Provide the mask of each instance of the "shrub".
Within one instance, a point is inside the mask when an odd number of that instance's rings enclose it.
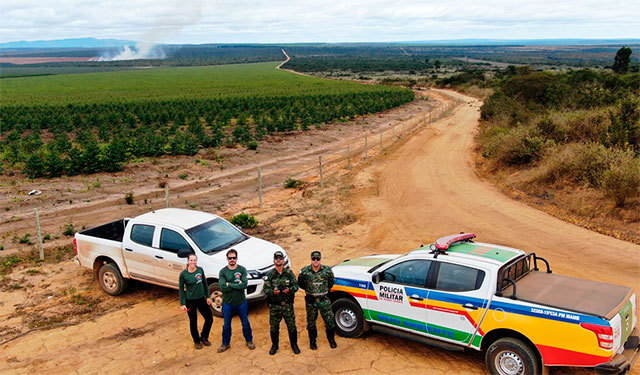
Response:
[[[73,224],[72,223],[68,223],[63,226],[63,232],[62,234],[68,237],[73,236],[76,232],[76,230]]]
[[[286,188],[296,188],[302,185],[302,181],[290,178],[289,178],[285,181],[284,186]]]
[[[134,199],[133,192],[129,192],[125,194],[125,202],[130,205],[134,203]]]
[[[248,142],[246,147],[250,150],[256,150],[258,147],[258,142],[254,140],[252,140]]]
[[[535,129],[530,129],[522,126],[517,128],[509,130],[491,138],[485,147],[487,151],[487,155],[495,158],[501,162],[511,165],[527,164],[540,158],[547,143],[546,139],[536,133]]]
[[[634,158],[632,152],[627,152],[622,155],[620,159],[612,162],[608,170],[604,171],[601,188],[605,196],[614,200],[617,207],[623,207],[627,199],[640,195],[640,158]]]
[[[245,213],[241,213],[236,215],[229,220],[231,224],[238,226],[242,228],[255,228],[258,224],[259,223],[255,218],[253,215],[250,215]]]

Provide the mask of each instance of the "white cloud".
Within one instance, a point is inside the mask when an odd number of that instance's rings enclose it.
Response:
[[[313,0],[229,1],[181,0],[113,0],[100,2],[77,0],[21,0],[16,2],[4,1],[0,3],[0,42],[23,40],[41,40],[82,37],[113,38],[169,43],[264,42],[306,42],[385,41],[478,38],[514,39],[518,38],[640,38],[640,2],[622,0],[615,3],[591,0],[571,0],[560,2],[556,0],[483,0],[424,1],[350,0],[335,2]]]

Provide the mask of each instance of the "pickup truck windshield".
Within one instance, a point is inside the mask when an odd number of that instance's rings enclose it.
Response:
[[[232,225],[225,221],[219,218],[215,219],[210,221],[189,229],[185,231],[187,234],[197,245],[204,253],[210,253],[219,251],[230,247],[249,238]]]

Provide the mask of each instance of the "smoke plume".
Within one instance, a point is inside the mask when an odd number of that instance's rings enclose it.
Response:
[[[162,59],[166,57],[162,47],[158,43],[176,34],[185,27],[197,23],[201,16],[202,0],[193,0],[185,1],[173,0],[165,3],[166,6],[162,12],[156,16],[152,28],[144,33],[135,46],[124,46],[123,49],[116,54],[110,53],[102,56],[99,61],[114,61],[144,59]]]

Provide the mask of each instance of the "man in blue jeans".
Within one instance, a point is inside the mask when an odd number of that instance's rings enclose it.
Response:
[[[241,319],[243,334],[248,348],[252,350],[256,348],[253,343],[252,330],[248,318],[248,302],[246,301],[245,290],[248,285],[247,276],[247,272],[244,267],[237,264],[238,257],[236,249],[229,249],[226,254],[229,265],[220,271],[219,276],[220,287],[223,294],[222,312],[224,321],[222,333],[222,344],[218,349],[218,353],[223,352],[230,348],[230,341],[232,332],[231,325],[232,316],[237,313]]]

